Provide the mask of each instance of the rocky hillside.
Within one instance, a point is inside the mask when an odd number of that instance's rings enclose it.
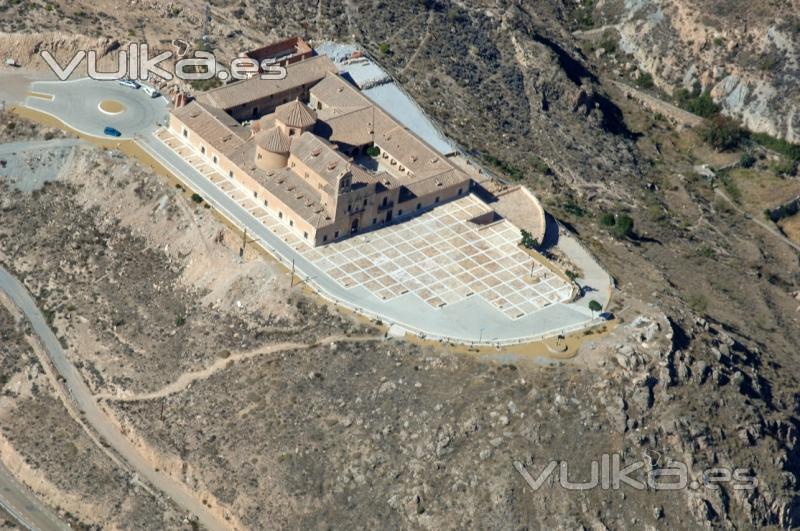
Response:
[[[678,88],[693,89],[696,85],[709,92],[725,113],[740,120],[750,130],[767,133],[800,144],[800,19],[800,2],[793,0],[769,2],[738,0],[656,0],[651,2],[628,0],[600,0],[596,5],[591,20],[595,31],[599,28],[615,29],[619,36],[619,48],[632,56],[639,67],[652,75],[656,85],[669,94]]]
[[[121,404],[117,412],[155,448],[178,453],[207,475],[199,479],[255,527],[266,527],[265,504],[290,527],[350,526],[367,520],[374,527],[631,527],[635,526],[744,528],[800,525],[800,452],[797,445],[800,324],[797,297],[800,275],[797,252],[738,211],[735,182],[696,175],[697,164],[736,165],[740,154],[715,154],[693,131],[681,131],[614,90],[596,56],[580,51],[575,31],[613,34],[629,71],[645,70],[665,92],[699,83],[751,128],[790,138],[797,134],[797,21],[798,3],[679,0],[578,2],[559,0],[533,2],[424,0],[398,3],[379,0],[302,2],[249,0],[233,3],[213,1],[208,32],[221,55],[298,31],[313,39],[357,40],[379,59],[453,138],[507,175],[531,185],[552,212],[573,228],[619,282],[613,311],[623,318],[627,335],[606,342],[590,341],[576,363],[556,368],[495,366],[414,347],[323,346],[313,352],[224,373],[171,400],[169,425],[156,425],[147,402]],[[595,491],[586,496],[534,497],[509,463],[516,459],[539,471],[550,458],[587,459],[612,450],[635,459],[657,455],[689,463],[695,479],[711,466],[745,467],[761,482],[755,491],[701,489],[648,495]],[[99,38],[194,39],[202,29],[196,19],[176,15],[202,12],[202,3],[131,1],[114,12],[115,24],[97,25],[103,2],[59,2],[56,10],[8,7],[7,19]],[[741,180],[767,188],[797,188],[797,180],[775,175],[763,186],[771,155],[760,153]],[[48,238],[20,238],[16,231],[7,240],[23,253],[50,253]],[[631,309],[640,299],[665,314],[641,323]],[[635,230],[616,238],[609,226],[628,215]],[[29,212],[48,211],[31,198]],[[233,474],[241,481],[235,493],[228,488]],[[338,520],[320,521],[336,507]],[[212,421],[191,422],[198,411]],[[20,22],[8,31],[31,32]],[[670,345],[651,346],[671,336]],[[33,225],[23,216],[17,226]]]

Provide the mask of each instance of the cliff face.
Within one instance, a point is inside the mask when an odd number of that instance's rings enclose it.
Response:
[[[697,85],[710,92],[715,101],[721,105],[724,113],[740,120],[749,129],[800,143],[800,86],[797,82],[800,66],[800,0],[787,0],[768,2],[737,0],[606,0],[598,3],[594,13],[596,25],[616,28],[620,35],[619,48],[633,56],[640,69],[650,73],[659,87],[669,93],[680,87],[691,89]]]

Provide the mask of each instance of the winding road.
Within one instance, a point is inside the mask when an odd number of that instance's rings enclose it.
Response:
[[[233,527],[220,518],[198,499],[193,494],[187,486],[156,470],[120,432],[118,428],[101,409],[88,387],[75,367],[68,359],[58,340],[51,330],[33,298],[23,284],[4,268],[0,265],[0,288],[24,314],[41,343],[55,369],[63,379],[71,397],[83,413],[86,421],[127,463],[132,470],[174,501],[185,510],[198,518],[199,523],[209,530],[227,530]],[[17,499],[15,506],[21,514],[14,516],[26,521],[30,520],[34,529],[64,529],[53,522],[46,526],[49,517],[36,504],[30,503],[31,510],[27,510],[25,504],[30,502],[30,495],[24,502],[19,498],[21,494],[18,489],[13,492]],[[0,499],[3,499],[3,476],[0,471]],[[34,517],[38,518],[37,522],[32,521]]]

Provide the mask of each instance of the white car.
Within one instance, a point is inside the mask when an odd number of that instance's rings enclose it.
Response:
[[[160,93],[156,90],[151,87],[144,85],[143,90],[146,94],[152,98],[156,98],[160,96]]]
[[[122,85],[133,89],[137,89],[140,88],[140,84],[133,80],[129,79],[123,79],[118,82]]]

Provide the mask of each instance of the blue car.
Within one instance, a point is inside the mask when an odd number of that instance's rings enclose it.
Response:
[[[121,136],[121,132],[113,127],[107,126],[104,130],[104,134],[108,136],[116,137],[120,137]]]

